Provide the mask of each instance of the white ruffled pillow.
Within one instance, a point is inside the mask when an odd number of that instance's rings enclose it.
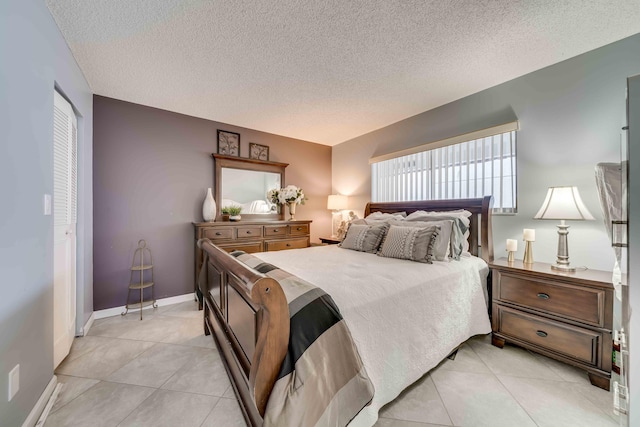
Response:
[[[377,222],[393,220],[404,220],[407,215],[406,212],[386,213],[378,212],[374,212],[369,215],[365,217],[365,220],[372,222]]]

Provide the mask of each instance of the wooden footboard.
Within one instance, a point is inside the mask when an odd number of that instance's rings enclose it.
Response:
[[[199,284],[204,297],[205,334],[213,333],[235,391],[240,400],[245,418],[250,425],[261,425],[268,399],[287,351],[289,336],[289,313],[286,298],[278,282],[251,269],[223,250],[215,246],[207,239],[200,239],[197,244],[207,255],[208,259]]]

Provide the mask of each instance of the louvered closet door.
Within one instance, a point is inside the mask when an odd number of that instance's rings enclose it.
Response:
[[[77,121],[71,105],[58,93],[54,91],[54,125],[53,158],[54,186],[53,209],[54,231],[54,312],[53,326],[54,336],[54,370],[68,354],[75,335],[76,311],[76,233],[77,211]]]

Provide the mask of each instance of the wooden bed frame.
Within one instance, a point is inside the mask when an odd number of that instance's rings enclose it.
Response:
[[[213,335],[247,423],[252,426],[261,426],[268,399],[287,351],[289,338],[289,313],[286,298],[278,282],[248,267],[206,239],[200,239],[197,244],[205,253],[208,259],[201,273],[200,286],[204,299],[204,329],[206,335]],[[493,261],[493,248],[491,218],[492,197],[488,196],[480,199],[446,200],[386,203],[368,203],[365,209],[365,216],[373,212],[391,213],[404,211],[408,214],[418,210],[433,211],[443,211],[465,209],[473,214],[470,221],[469,251],[489,263]]]

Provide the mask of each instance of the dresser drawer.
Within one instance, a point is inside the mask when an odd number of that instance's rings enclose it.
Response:
[[[257,238],[262,237],[262,226],[237,226],[237,239],[252,238]]]
[[[209,239],[213,241],[218,240],[226,240],[235,238],[235,227],[218,227],[216,228],[209,228],[203,230],[203,237]]]
[[[602,342],[602,336],[598,332],[565,324],[537,316],[525,313],[498,305],[498,332],[506,336],[510,336],[535,345],[570,357],[592,365],[598,365],[599,346]]]
[[[309,224],[295,224],[293,225],[289,225],[289,234],[292,235],[305,235],[309,234]]]
[[[244,251],[244,252],[248,253],[263,252],[262,246],[263,248],[262,241],[252,242],[239,241],[235,243],[218,244],[217,246],[223,249],[228,252],[232,252],[236,250]]]
[[[286,225],[282,226],[265,226],[264,229],[264,233],[265,237],[274,236],[286,236],[288,231],[288,227],[289,226]]]
[[[265,241],[265,251],[277,251],[281,250],[294,249],[305,248],[309,246],[309,238],[304,238],[302,239],[295,239],[281,240]]]
[[[595,289],[541,281],[535,279],[512,276],[507,273],[500,273],[499,295],[496,296],[499,300],[533,308],[596,326],[604,327],[604,304],[605,290]]]

